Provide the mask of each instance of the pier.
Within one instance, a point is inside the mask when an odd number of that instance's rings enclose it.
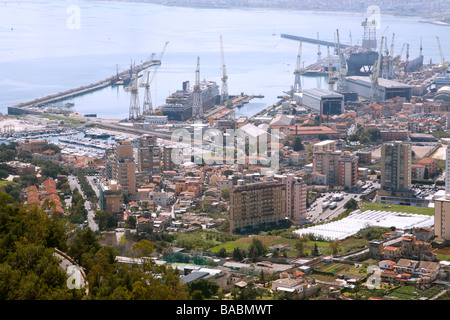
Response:
[[[113,84],[115,80],[121,77],[125,77],[130,74],[130,69],[127,70],[97,82],[71,89],[65,91],[39,98],[26,102],[20,103],[14,106],[8,107],[8,114],[13,115],[28,114],[26,113],[36,114],[40,113],[38,109],[43,106],[68,99],[107,87]],[[139,72],[150,67],[162,64],[160,60],[148,60],[139,65],[133,67],[133,72]]]
[[[333,42],[325,41],[321,40],[304,37],[297,36],[286,34],[281,34],[281,37],[284,38],[300,41],[301,40],[304,42],[329,46],[334,48],[335,44],[336,46],[338,45]],[[344,49],[350,46],[349,45],[341,44],[340,43],[340,48],[343,49]]]

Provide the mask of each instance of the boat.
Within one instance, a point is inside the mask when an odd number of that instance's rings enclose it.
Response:
[[[183,82],[182,90],[178,90],[170,95],[166,99],[166,103],[159,107],[159,113],[168,117],[168,121],[186,121],[192,117],[192,112],[194,93],[189,85],[189,81]],[[205,112],[212,108],[216,104],[220,102],[220,94],[218,85],[213,81],[204,80],[200,82],[203,110]]]

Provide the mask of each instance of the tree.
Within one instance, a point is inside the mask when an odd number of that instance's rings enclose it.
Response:
[[[252,242],[248,249],[248,256],[252,258],[252,261],[254,257],[259,257],[263,256],[267,254],[267,249],[263,244],[260,239],[256,238],[255,237],[252,241]]]
[[[204,297],[204,298],[208,299],[217,294],[218,291],[220,287],[218,284],[212,281],[205,279],[199,279],[188,283],[188,287],[191,294],[196,291],[200,291]]]
[[[356,210],[358,208],[358,204],[356,200],[353,198],[351,198],[351,199],[347,201],[344,205],[344,208],[347,209]]]
[[[221,194],[222,198],[223,198],[228,201],[230,198],[230,192],[229,188],[222,188],[221,190]]]
[[[305,244],[311,240],[305,235],[302,235],[301,237],[297,239],[295,246],[294,246],[298,253],[299,258],[300,257],[303,256],[303,252]]]
[[[133,245],[133,250],[138,257],[147,256],[151,254],[154,250],[154,247],[152,242],[144,239],[139,242],[134,244]]]
[[[298,151],[303,150],[305,149],[302,143],[302,141],[300,137],[298,136],[297,135],[294,139],[293,148],[294,151]]]
[[[331,242],[329,246],[331,253],[332,256],[334,256],[338,254],[338,253],[342,251],[341,242],[338,240],[334,240],[336,241]]]
[[[113,229],[117,227],[117,218],[112,214],[108,212],[104,211],[101,210],[96,212],[94,219],[97,223],[100,230],[104,230]]]
[[[319,252],[318,247],[316,242],[314,245],[314,248],[312,254],[314,256],[319,256],[320,253]]]
[[[235,247],[237,248],[234,248],[232,255],[234,261],[242,261],[245,257],[245,251],[242,250],[242,249]]]
[[[226,247],[221,247],[217,253],[216,255],[218,256],[216,257],[225,258],[227,257],[227,252],[225,248]]]

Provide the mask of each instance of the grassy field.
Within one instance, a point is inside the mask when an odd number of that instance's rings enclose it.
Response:
[[[433,286],[428,289],[424,290],[420,290],[418,289],[414,286],[409,285],[405,285],[397,288],[390,293],[387,297],[387,298],[403,300],[416,300],[420,297],[431,298],[442,290],[443,289],[438,286]]]
[[[362,211],[370,210],[374,210],[398,212],[409,213],[413,214],[434,215],[434,208],[419,207],[403,205],[395,205],[376,203],[361,203],[360,206]]]

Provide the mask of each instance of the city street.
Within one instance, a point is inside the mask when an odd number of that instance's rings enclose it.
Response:
[[[72,192],[76,187],[78,190],[82,195],[85,200],[85,207],[88,212],[88,225],[93,231],[97,231],[98,230],[98,226],[95,221],[94,219],[95,215],[95,206],[91,202],[87,200],[83,192],[76,176],[72,175],[68,176],[68,182]],[[67,199],[67,202],[70,206],[71,200],[71,199]]]

